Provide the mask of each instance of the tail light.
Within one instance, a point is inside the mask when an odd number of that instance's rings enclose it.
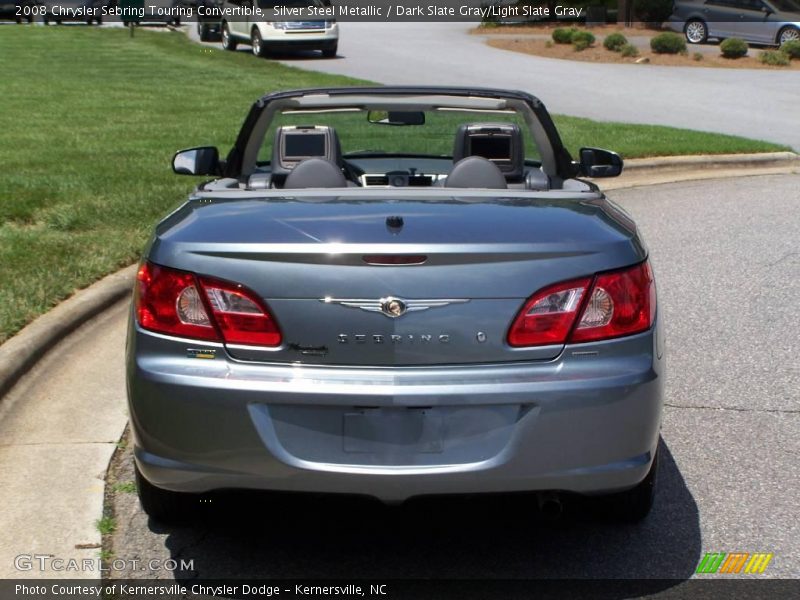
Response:
[[[139,324],[145,329],[156,332],[190,338],[237,344],[272,346],[280,345],[282,337],[277,324],[267,308],[253,292],[240,285],[155,265],[148,262],[141,266],[137,276],[136,313]]]
[[[597,341],[639,333],[650,328],[655,318],[656,304],[655,284],[649,265],[646,261],[636,266],[622,270],[600,274],[595,277],[563,282],[539,291],[530,298],[516,318],[509,331],[508,344],[517,347]]]
[[[578,310],[581,306],[584,295],[591,282],[589,278],[555,284],[538,292],[527,302],[513,324],[508,335],[508,343],[513,346],[528,346],[558,344],[563,344],[572,328]]]

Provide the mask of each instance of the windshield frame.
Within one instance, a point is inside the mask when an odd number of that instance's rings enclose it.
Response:
[[[423,109],[427,106],[468,110],[472,108],[514,110],[521,115],[541,155],[542,170],[548,175],[567,180],[577,175],[577,167],[562,142],[549,113],[538,99],[524,92],[477,88],[421,87],[353,87],[349,88],[328,88],[285,91],[265,95],[253,105],[225,162],[223,175],[236,178],[246,177],[256,171],[260,146],[275,114],[283,109],[328,110],[339,108],[357,107],[361,110],[391,108],[396,110]]]

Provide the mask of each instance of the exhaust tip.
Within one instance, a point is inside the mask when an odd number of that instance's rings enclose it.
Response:
[[[547,518],[553,520],[560,518],[563,512],[563,506],[560,498],[556,492],[543,492],[538,495],[537,500],[540,513]]]

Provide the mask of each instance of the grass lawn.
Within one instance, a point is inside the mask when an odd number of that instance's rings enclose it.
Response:
[[[138,31],[132,40],[126,30],[79,27],[18,27],[3,27],[0,44],[3,60],[0,141],[0,342],[77,289],[137,259],[154,223],[184,200],[195,183],[191,178],[173,176],[169,164],[175,149],[214,143],[227,152],[251,103],[263,93],[277,89],[363,83],[347,78],[306,72],[240,53],[226,53],[192,44],[180,33]],[[584,145],[613,148],[629,157],[687,153],[767,151],[785,149],[780,146],[738,138],[655,127],[601,123],[560,116],[556,120],[571,152]]]

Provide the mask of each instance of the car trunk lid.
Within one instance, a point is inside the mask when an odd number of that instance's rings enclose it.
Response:
[[[546,285],[636,263],[646,255],[630,218],[601,196],[586,193],[500,198],[473,197],[389,198],[368,201],[352,196],[190,202],[160,225],[149,255],[154,262],[240,283],[262,297],[282,329],[284,344],[275,350],[229,345],[228,352],[239,360],[370,366],[460,364],[552,359],[561,352],[561,345],[532,348],[512,348],[505,342],[508,328],[527,298]]]

